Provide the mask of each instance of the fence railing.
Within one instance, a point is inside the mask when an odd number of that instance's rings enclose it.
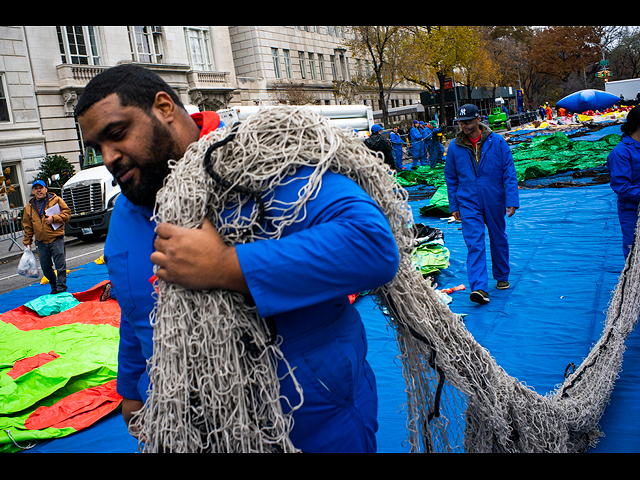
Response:
[[[22,208],[17,208],[7,211],[0,211],[0,242],[5,241],[10,241],[11,243],[8,249],[10,252],[15,244],[19,250],[23,250],[23,246],[16,240],[20,237],[24,235],[21,217]]]

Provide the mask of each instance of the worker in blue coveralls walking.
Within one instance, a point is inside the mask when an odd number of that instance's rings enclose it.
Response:
[[[636,106],[628,114],[626,123],[621,128],[623,135],[621,143],[609,154],[607,161],[607,167],[611,176],[610,186],[618,196],[618,212],[623,238],[623,253],[625,260],[630,252],[630,248],[633,243],[638,217],[638,208],[640,200],[640,106]]]
[[[429,163],[431,168],[435,168],[439,160],[444,152],[442,145],[438,138],[438,134],[441,132],[442,128],[438,128],[436,121],[430,121],[427,125],[427,130],[431,131],[430,141],[428,143],[429,159]]]
[[[413,125],[409,133],[409,135],[412,147],[412,151],[413,159],[411,167],[413,169],[418,167],[422,165],[424,150],[423,145],[424,143],[421,130],[420,130],[418,121],[414,120]]]
[[[503,137],[492,132],[489,127],[480,123],[480,113],[476,106],[468,104],[460,107],[456,121],[460,124],[461,131],[449,146],[445,168],[445,178],[447,184],[450,210],[455,219],[462,222],[462,232],[468,249],[467,264],[468,276],[472,292],[469,299],[480,304],[489,304],[487,264],[485,241],[485,225],[489,233],[493,273],[498,289],[508,289],[510,269],[509,262],[509,247],[506,232],[505,213],[511,218],[519,207],[519,199],[517,179],[511,151]]]
[[[390,140],[393,148],[393,152],[396,163],[396,167],[398,171],[403,170],[403,148],[404,142],[401,137],[398,133],[398,127],[394,127],[392,132],[390,134]]]
[[[428,165],[429,151],[429,146],[431,142],[432,134],[432,130],[428,126],[423,123],[425,122],[419,122],[422,130],[423,145],[423,149],[422,160],[421,165],[424,166]]]

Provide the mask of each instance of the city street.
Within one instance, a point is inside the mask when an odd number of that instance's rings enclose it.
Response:
[[[79,267],[95,260],[99,258],[103,253],[106,236],[102,236],[98,241],[90,242],[83,242],[72,237],[66,241],[67,249],[67,270],[73,271]],[[17,247],[14,247],[11,252],[16,251],[16,255],[0,258],[0,295],[16,289],[24,287],[40,281],[42,277],[42,271],[40,268],[40,279],[32,279],[21,276],[16,273],[21,256],[20,252],[17,252]]]

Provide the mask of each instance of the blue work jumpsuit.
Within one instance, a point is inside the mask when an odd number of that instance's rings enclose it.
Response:
[[[403,170],[403,148],[404,142],[400,136],[400,135],[392,131],[390,135],[390,139],[393,149],[393,151],[396,163],[397,170]]]
[[[481,125],[482,134],[477,153],[462,131],[449,146],[445,168],[445,176],[448,192],[450,212],[460,211],[464,239],[468,249],[467,263],[468,277],[472,291],[479,290],[488,291],[488,282],[485,237],[485,225],[489,233],[494,280],[507,281],[510,273],[509,258],[509,250],[505,217],[507,207],[519,208],[519,199],[517,179],[511,150],[503,137],[494,133],[486,125]]]
[[[610,186],[618,196],[618,212],[623,238],[623,253],[625,260],[629,254],[634,238],[638,217],[638,208],[640,200],[640,143],[628,135],[624,135],[621,141],[608,156],[607,167],[611,177]]]
[[[439,128],[431,130],[431,139],[428,144],[429,156],[429,161],[431,168],[435,168],[444,151],[442,145],[438,139],[438,133],[440,133],[443,128]]]
[[[425,126],[422,132],[423,143],[423,147],[422,166],[426,166],[428,161],[429,161],[430,147],[432,135],[432,130],[427,126]],[[434,166],[436,165],[432,165],[432,167]]]
[[[412,148],[413,161],[412,162],[411,168],[418,167],[422,165],[423,158],[424,152],[424,143],[422,133],[418,127],[412,127],[410,131],[410,137]]]
[[[278,335],[283,340],[281,349],[303,390],[303,407],[292,414],[295,422],[290,438],[295,446],[305,452],[376,452],[377,392],[375,378],[366,358],[367,348],[366,333],[357,309],[349,302],[348,295],[375,288],[392,280],[399,266],[399,253],[386,217],[374,201],[354,182],[343,175],[329,172],[324,175],[318,195],[308,203],[301,220],[285,228],[281,240],[256,242],[236,246],[238,258],[253,299],[261,317],[273,317]],[[149,258],[153,250],[155,223],[151,221],[152,208],[136,206],[121,195],[115,206],[105,247],[105,258],[115,295],[122,310],[117,391],[125,398],[146,401],[149,382],[145,361],[152,356],[153,344],[149,315],[154,306],[153,289],[149,279],[153,274],[153,266]],[[302,166],[272,193],[280,202],[295,202],[312,169]],[[282,402],[284,411],[300,403],[300,396],[281,363],[277,371],[281,379],[280,394],[290,400]],[[247,205],[246,218],[250,218],[252,205]]]

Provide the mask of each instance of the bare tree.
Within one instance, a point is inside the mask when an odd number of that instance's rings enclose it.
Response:
[[[291,80],[285,80],[274,83],[274,91],[269,95],[273,100],[284,105],[298,105],[317,104],[318,100],[314,94],[307,90],[305,83]]]
[[[398,74],[400,32],[403,27],[397,26],[351,26],[349,38],[345,43],[355,56],[360,56],[370,60],[373,68],[375,89],[378,94],[379,104],[382,111],[383,124],[389,126],[388,105],[388,100],[392,90],[402,79]]]

